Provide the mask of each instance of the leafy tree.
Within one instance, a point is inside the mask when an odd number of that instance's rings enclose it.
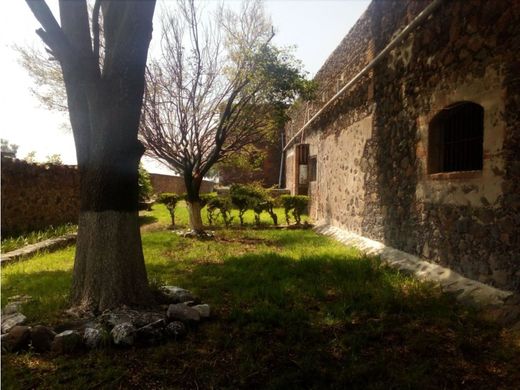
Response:
[[[247,146],[265,139],[280,122],[285,107],[299,95],[309,96],[312,85],[307,81],[302,73],[300,64],[285,50],[275,47],[271,42],[273,36],[272,27],[264,14],[259,2],[245,2],[239,14],[222,8],[213,20],[202,21],[193,1],[179,1],[176,12],[167,15],[163,22],[162,41],[162,57],[152,62],[148,69],[143,113],[140,133],[148,155],[161,161],[183,177],[186,185],[191,228],[196,231],[203,231],[201,214],[200,189],[202,181],[216,163],[241,151]]]
[[[18,145],[10,143],[7,139],[0,139],[1,147],[1,151],[2,155],[5,155],[10,157],[15,158],[19,147]]]
[[[141,242],[138,218],[138,165],[144,149],[137,137],[144,87],[144,75],[149,43],[151,38],[155,0],[131,1],[95,1],[92,11],[92,29],[89,24],[89,12],[85,0],[69,1],[59,0],[61,26],[43,0],[25,0],[42,27],[36,31],[60,66],[66,93],[68,110],[75,143],[80,179],[80,211],[71,300],[73,305],[81,309],[97,312],[122,305],[148,305],[152,297],[148,285]]]
[[[44,161],[48,164],[58,165],[62,165],[63,163],[62,159],[60,154],[56,153],[57,154],[47,155],[46,157],[46,161]]]
[[[30,151],[24,158],[24,160],[28,163],[32,164],[36,164],[36,151]]]

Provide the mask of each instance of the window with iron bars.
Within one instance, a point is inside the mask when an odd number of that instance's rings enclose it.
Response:
[[[483,170],[483,130],[484,108],[478,104],[471,102],[459,102],[443,108],[432,120],[429,127],[428,152],[428,173],[432,174],[444,172],[469,171]]]

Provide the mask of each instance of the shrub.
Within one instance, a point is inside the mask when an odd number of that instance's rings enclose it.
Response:
[[[301,222],[301,215],[305,213],[308,205],[309,197],[304,195],[297,195],[293,196],[289,195],[283,195],[279,198],[284,209],[286,221],[288,226],[290,224],[290,220],[289,213],[292,209],[292,214],[298,226]]]
[[[243,218],[244,214],[249,208],[254,210],[261,201],[261,197],[259,192],[254,184],[233,184],[230,188],[229,196],[233,205],[238,209],[239,215],[240,225],[243,226]]]
[[[158,202],[165,205],[168,210],[169,211],[172,223],[171,224],[172,227],[175,226],[175,209],[177,204],[182,198],[182,196],[172,193],[161,193],[158,198]]]
[[[138,178],[139,198],[139,202],[145,202],[149,200],[153,192],[153,188],[150,177],[149,173],[145,170],[142,164],[140,162],[138,170]]]
[[[269,212],[275,226],[278,222],[276,213],[274,212],[275,202],[266,189],[262,187],[259,183],[254,183],[250,184],[235,184],[230,187],[230,197],[233,204],[239,211],[240,224],[243,225],[243,214],[250,208],[255,214],[255,224],[260,225],[260,216],[263,211]]]
[[[215,211],[218,210],[220,215],[221,216],[226,227],[229,227],[233,219],[231,215],[232,204],[229,197],[222,197],[216,196],[209,199],[207,204],[208,220],[211,225],[215,219]]]
[[[212,225],[216,217],[215,213],[218,209],[216,206],[211,203],[214,198],[218,197],[217,193],[213,192],[211,193],[202,194],[200,197],[201,206],[202,208],[206,207],[206,212],[209,225]]]

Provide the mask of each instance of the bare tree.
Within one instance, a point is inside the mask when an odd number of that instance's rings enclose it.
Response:
[[[81,201],[78,234],[73,275],[72,303],[79,308],[96,311],[123,305],[145,305],[150,303],[151,296],[148,286],[138,222],[138,164],[144,150],[137,137],[144,85],[144,74],[152,28],[155,0],[131,1],[96,0],[92,12],[92,29],[89,25],[89,14],[85,0],[59,0],[61,27],[43,0],[25,0],[42,27],[36,31],[53,57],[59,61],[66,92],[68,109],[75,142],[80,180]],[[100,16],[102,12],[103,18],[105,56],[100,67]]]
[[[179,2],[177,12],[167,14],[163,20],[162,31],[162,57],[150,63],[146,75],[147,79],[140,133],[147,154],[163,163],[183,176],[186,188],[191,228],[198,233],[203,231],[199,193],[202,181],[214,164],[231,154],[239,152],[245,146],[262,140],[273,127],[273,106],[286,103],[307,85],[297,65],[287,53],[272,46],[273,29],[259,2],[246,2],[238,14],[222,9],[212,18],[202,19],[192,0]]]

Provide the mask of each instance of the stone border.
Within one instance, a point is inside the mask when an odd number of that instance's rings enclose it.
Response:
[[[16,250],[1,254],[0,262],[1,266],[14,263],[14,262],[22,260],[32,256],[41,251],[52,251],[63,248],[75,242],[76,240],[77,233],[71,233],[55,238],[49,239],[33,244],[21,248]]]
[[[413,275],[420,279],[431,281],[439,283],[443,290],[456,295],[456,299],[465,304],[484,306],[503,306],[509,298],[514,296],[513,292],[501,290],[483,283],[469,279],[448,268],[422,260],[418,257],[410,254],[387,246],[381,243],[331,225],[319,225],[314,230],[318,233],[332,237],[343,244],[357,248],[366,254],[379,256],[384,263],[392,267]]]

